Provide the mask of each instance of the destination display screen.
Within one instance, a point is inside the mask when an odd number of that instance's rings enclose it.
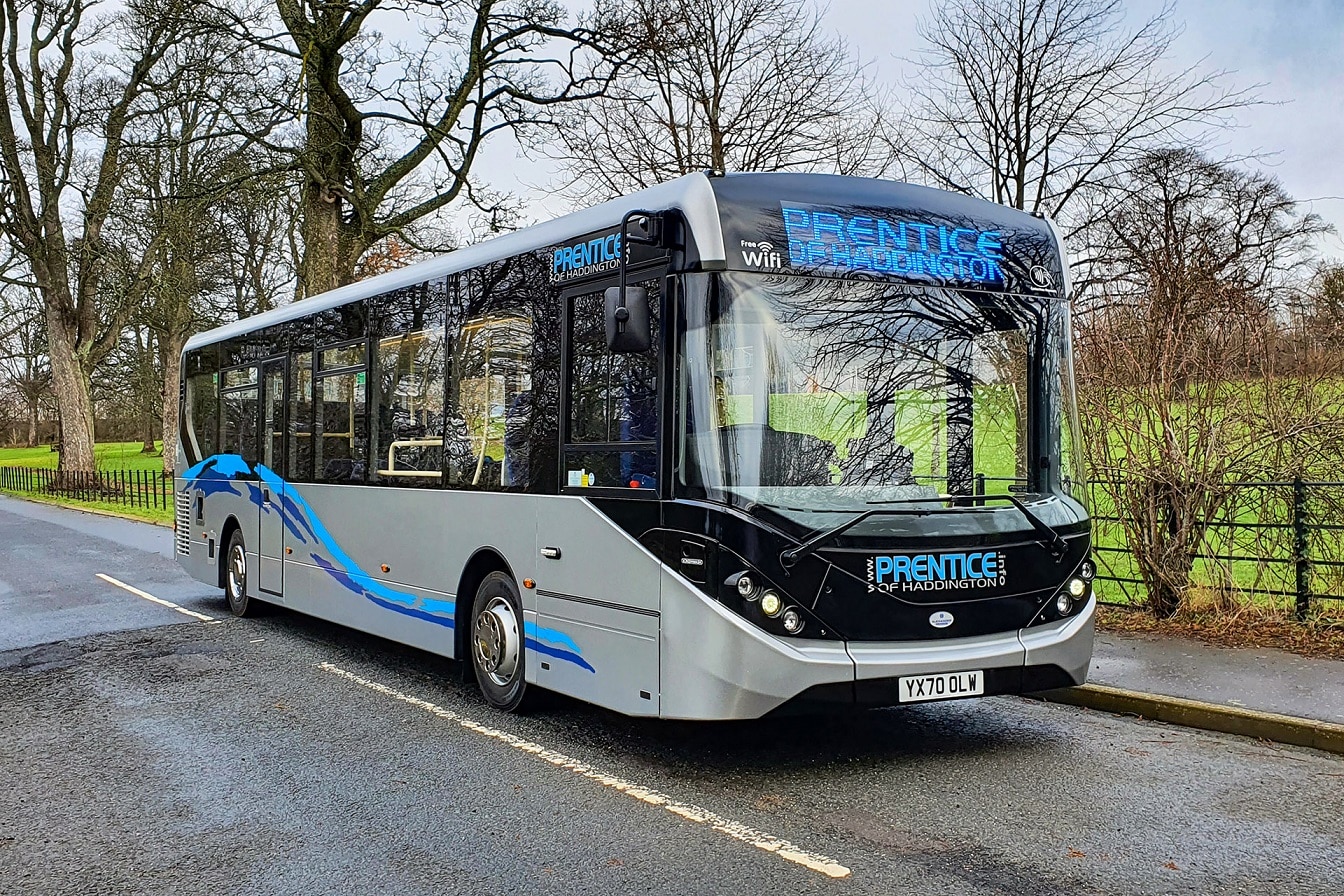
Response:
[[[790,265],[800,267],[832,267],[849,271],[866,271],[909,276],[930,276],[989,284],[1004,283],[1002,235],[1001,231],[942,225],[890,215],[850,214],[812,205],[782,205],[781,214]]]
[[[1062,295],[1064,272],[1055,237],[1046,221],[1022,212],[964,196],[896,182],[840,177],[748,175],[714,180],[722,220],[728,268],[737,270],[907,281],[913,283],[1006,292]]]

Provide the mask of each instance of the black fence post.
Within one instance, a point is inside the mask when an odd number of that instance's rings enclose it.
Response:
[[[1306,486],[1300,477],[1295,477],[1293,483],[1293,525],[1296,607],[1295,614],[1298,621],[1305,622],[1309,613],[1311,597],[1310,590],[1310,569],[1308,533],[1306,514]]]

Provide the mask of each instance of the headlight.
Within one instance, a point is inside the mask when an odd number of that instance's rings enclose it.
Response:
[[[1058,612],[1061,616],[1067,615],[1072,608],[1072,597],[1066,592],[1062,592],[1057,595],[1055,604]]]
[[[756,590],[755,584],[747,574],[743,574],[737,579],[736,586],[739,595],[749,600],[754,598]]]
[[[1073,578],[1068,582],[1067,589],[1070,595],[1074,598],[1078,598],[1082,597],[1086,590],[1086,584],[1084,580],[1079,578]]]
[[[791,634],[796,634],[800,632],[804,626],[804,621],[798,611],[791,607],[784,612],[782,622],[786,631]]]
[[[773,617],[778,616],[781,611],[783,606],[781,597],[775,591],[767,591],[760,597],[760,606],[762,611],[768,616]]]
[[[1095,566],[1091,560],[1085,560],[1079,567],[1080,574],[1084,580],[1090,581],[1095,577],[1096,571]]]

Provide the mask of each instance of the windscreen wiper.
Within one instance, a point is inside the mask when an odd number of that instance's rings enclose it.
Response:
[[[955,512],[960,508],[926,509],[903,508],[884,508],[865,511],[836,526],[821,532],[796,546],[781,553],[779,562],[787,569],[796,564],[798,560],[815,552],[820,544],[847,531],[862,522],[874,516],[921,516],[941,512]],[[1018,498],[1010,494],[996,495],[948,495],[918,499],[903,499],[898,503],[911,504],[946,503],[953,501],[970,501],[1003,500],[1012,504],[1043,537],[1040,544],[1048,549],[1056,563],[1062,562],[1067,550],[1067,542],[1051,527],[1045,523]]]

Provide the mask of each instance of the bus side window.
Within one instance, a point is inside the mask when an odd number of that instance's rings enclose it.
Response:
[[[293,354],[291,368],[289,416],[289,452],[287,473],[291,482],[311,482],[313,477],[314,435],[313,404],[313,354],[310,350]]]
[[[215,454],[218,449],[220,414],[219,416],[218,375],[213,372],[190,376],[187,381],[187,424],[186,428],[196,460],[205,459]]]
[[[480,488],[526,488],[530,481],[529,456],[532,398],[533,320],[522,313],[503,312],[470,319],[461,326],[454,355],[453,374],[456,420],[450,423],[450,482]]]
[[[227,391],[221,395],[223,418],[221,453],[240,455],[248,465],[255,464],[258,458],[257,446],[258,430],[258,389],[254,386]]]

